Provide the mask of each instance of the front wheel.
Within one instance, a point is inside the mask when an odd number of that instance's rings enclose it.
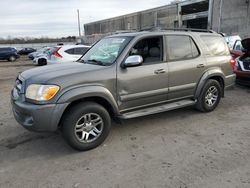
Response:
[[[109,133],[111,126],[111,120],[109,114],[105,108],[98,104],[93,102],[85,102],[74,106],[68,111],[66,113],[62,123],[62,129],[64,137],[70,146],[77,150],[84,151],[92,149],[100,145],[105,140]]]
[[[16,61],[16,57],[14,56],[10,56],[8,60],[8,61],[12,62]]]
[[[222,93],[222,88],[219,83],[218,81],[210,79],[206,82],[200,95],[198,98],[197,104],[196,105],[196,109],[197,109],[203,112],[210,112],[214,110],[218,105],[220,101]]]

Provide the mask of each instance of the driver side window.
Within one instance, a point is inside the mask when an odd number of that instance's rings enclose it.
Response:
[[[143,60],[143,64],[158,63],[163,61],[163,46],[162,37],[160,36],[158,37],[154,37],[142,39],[143,40],[138,41],[130,51],[129,54],[129,56],[135,55],[139,55],[142,56]]]

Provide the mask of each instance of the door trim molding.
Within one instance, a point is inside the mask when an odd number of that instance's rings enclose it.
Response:
[[[122,102],[124,102],[143,98],[150,97],[157,95],[161,95],[166,94],[167,96],[169,89],[167,88],[162,88],[164,89],[160,89],[149,91],[144,92],[129,94],[125,95],[121,95],[120,98]]]

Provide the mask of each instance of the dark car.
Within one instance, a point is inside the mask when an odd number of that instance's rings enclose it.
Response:
[[[0,60],[3,60],[14,61],[20,57],[18,54],[16,49],[11,47],[6,47],[4,48],[0,48]]]
[[[36,51],[36,49],[32,48],[25,48],[21,49],[19,52],[18,50],[18,54],[23,55],[28,55],[28,54]]]
[[[242,40],[242,42],[241,43],[244,50],[244,54],[237,58],[236,57],[236,62],[234,68],[234,72],[235,72],[237,77],[236,80],[237,83],[245,85],[250,85],[250,38],[249,38]]]

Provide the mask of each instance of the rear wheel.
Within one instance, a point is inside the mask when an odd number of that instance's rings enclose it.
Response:
[[[77,150],[84,151],[92,149],[98,146],[105,140],[109,133],[111,126],[111,120],[109,114],[105,108],[98,104],[93,102],[85,102],[74,106],[68,111],[66,113],[62,123],[62,129],[64,137],[70,146]]]
[[[8,61],[12,62],[16,61],[16,57],[14,56],[10,56],[8,60]]]
[[[222,93],[222,88],[219,83],[218,81],[211,79],[206,82],[200,95],[198,98],[197,104],[196,105],[196,109],[197,109],[203,112],[209,112],[214,110],[218,105],[220,101]]]

